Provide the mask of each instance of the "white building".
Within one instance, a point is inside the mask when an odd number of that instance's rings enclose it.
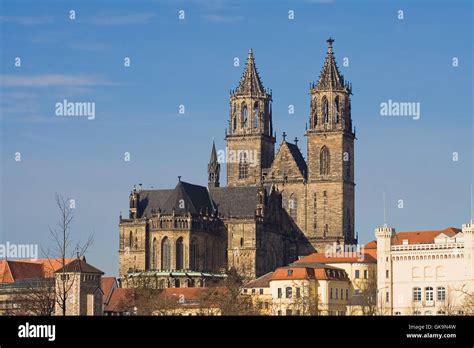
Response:
[[[394,229],[387,226],[375,229],[377,241],[377,304],[380,314],[389,315],[435,315],[472,314],[472,299],[474,295],[474,220],[462,226],[462,230],[450,227],[444,230],[434,231],[405,232],[395,233]],[[466,304],[469,299],[470,303]]]

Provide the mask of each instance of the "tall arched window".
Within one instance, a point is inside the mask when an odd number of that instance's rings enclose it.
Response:
[[[334,124],[337,124],[339,121],[339,98],[340,97],[336,96],[334,102],[334,111],[333,120]]]
[[[330,171],[330,156],[328,148],[325,146],[323,146],[320,153],[320,174],[323,175],[328,175]]]
[[[316,126],[317,126],[318,122],[318,118],[317,105],[317,100],[315,97],[313,100],[313,125]]]
[[[131,250],[133,243],[133,233],[134,232],[130,231],[129,236],[129,247]]]
[[[329,107],[327,98],[324,96],[322,100],[322,109],[323,119],[323,123],[328,123],[329,119]]]
[[[232,129],[234,133],[237,127],[237,119],[236,106],[234,103],[233,107],[232,118]]]
[[[161,269],[164,270],[170,270],[171,268],[171,249],[169,239],[166,237],[164,237],[161,244]]]
[[[179,270],[180,270],[184,269],[184,265],[183,258],[184,255],[183,250],[183,239],[181,236],[176,242],[176,269]]]
[[[190,269],[193,270],[197,270],[197,265],[198,249],[198,245],[196,239],[192,239],[190,245]]]
[[[244,151],[239,154],[239,179],[244,179],[248,177],[248,170],[247,153]]]
[[[257,101],[254,105],[253,112],[253,128],[258,128],[259,118],[259,108],[258,103]]]
[[[242,127],[245,128],[247,127],[248,112],[247,107],[245,103],[243,103],[242,106]]]
[[[157,263],[158,249],[158,242],[156,238],[153,238],[152,249],[152,269],[156,270],[158,267]]]
[[[433,301],[433,296],[434,298],[433,293],[434,295],[433,289],[432,287],[426,287],[425,290],[425,300],[428,301]]]

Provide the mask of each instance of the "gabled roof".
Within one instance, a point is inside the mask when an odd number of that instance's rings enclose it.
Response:
[[[104,294],[103,299],[104,304],[107,304],[109,301],[113,291],[113,289],[117,287],[117,281],[115,277],[102,277],[101,280],[101,287]]]
[[[296,178],[306,178],[307,174],[307,165],[303,156],[299,148],[294,144],[287,142],[285,139],[281,144],[270,169],[270,173],[277,171],[287,171],[291,168],[296,168],[297,172],[293,174],[294,178],[296,173]],[[284,162],[283,155],[288,157]],[[282,178],[278,178],[276,174],[275,177],[277,180]],[[286,172],[284,174],[287,175],[290,173]],[[280,168],[283,166],[285,168]]]
[[[137,214],[139,218],[146,216],[149,217],[151,216],[153,212],[157,213],[159,208],[163,206],[173,190],[174,189],[157,189],[155,190],[141,190],[139,193],[138,211]]]
[[[236,89],[234,93],[236,95],[253,95],[266,96],[267,94],[264,88],[259,75],[256,68],[253,55],[252,49],[250,49],[248,55],[246,66],[240,81],[239,85]]]
[[[270,281],[272,277],[273,273],[274,272],[270,272],[258,278],[247,283],[242,287],[246,288],[264,288],[269,287]]]
[[[65,267],[62,267],[55,271],[57,273],[61,272],[82,273],[105,274],[103,272],[91,265],[81,258],[77,258],[65,265]]]
[[[26,259],[19,259],[17,260],[0,260],[0,283],[12,283],[21,280],[28,279],[49,278],[53,277],[55,271],[61,267],[62,267],[62,259],[38,259],[34,260]],[[65,264],[72,262],[74,258],[65,258]]]
[[[420,231],[412,232],[400,232],[393,236],[391,241],[392,245],[402,245],[404,240],[408,240],[408,244],[429,244],[434,243],[434,239],[440,234],[444,234],[447,236],[451,237],[462,231],[459,228],[449,227],[443,230]]]
[[[333,54],[332,45],[333,40],[331,38],[327,40],[328,44],[328,50],[323,68],[322,68],[319,79],[316,85],[316,90],[346,90],[344,82],[344,77],[340,73],[336,63],[335,58]]]
[[[171,213],[174,211],[177,213],[184,213],[189,212],[193,214],[199,214],[207,211],[210,213],[214,210],[207,187],[192,184],[181,181],[179,181],[175,188],[171,193],[162,207],[160,207],[163,213]]]

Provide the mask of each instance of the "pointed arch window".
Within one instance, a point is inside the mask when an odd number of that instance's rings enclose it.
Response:
[[[234,103],[233,107],[232,118],[232,128],[233,132],[235,132],[237,127],[237,118],[236,107]]]
[[[322,109],[323,119],[323,123],[328,123],[329,119],[329,108],[328,101],[325,95],[322,100]]]
[[[318,122],[318,118],[317,105],[317,100],[315,97],[313,100],[313,125],[314,127],[317,126]]]
[[[239,154],[239,179],[244,179],[248,177],[248,170],[247,153],[244,151]]]
[[[334,111],[333,120],[334,124],[337,124],[339,121],[339,96],[336,96],[334,100]]]
[[[157,263],[158,249],[158,243],[156,238],[153,239],[152,248],[152,269],[156,270],[158,267]]]
[[[196,239],[192,239],[191,241],[190,248],[190,269],[193,270],[197,270],[197,266],[198,250],[198,245]]]
[[[244,103],[242,106],[242,126],[243,128],[247,128],[248,112],[246,104]]]
[[[131,250],[133,243],[133,233],[134,232],[130,231],[129,236],[129,247]]]
[[[181,236],[176,242],[176,268],[177,270],[181,270],[184,269],[184,264],[183,259],[184,255],[183,251],[184,251],[183,243],[183,239]]]
[[[170,242],[168,238],[164,237],[161,244],[161,269],[164,270],[170,270],[171,268],[171,251]]]
[[[325,146],[323,146],[320,153],[320,175],[328,175],[330,171],[330,156],[328,148]]]
[[[259,120],[259,106],[257,101],[254,105],[253,112],[253,128],[258,128]]]

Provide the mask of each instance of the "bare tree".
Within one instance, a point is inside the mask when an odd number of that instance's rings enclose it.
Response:
[[[32,315],[49,316],[53,314],[55,305],[55,287],[54,278],[39,278],[37,279],[29,279],[13,297],[13,302],[18,303],[17,314],[22,315]]]
[[[73,209],[70,198],[65,198],[61,195],[56,193],[55,198],[57,207],[59,211],[59,219],[55,228],[49,228],[50,233],[50,237],[53,243],[52,251],[47,253],[51,269],[55,269],[53,267],[54,260],[60,260],[61,272],[59,279],[56,283],[56,303],[60,308],[64,317],[67,311],[67,302],[71,290],[75,281],[75,277],[70,277],[67,273],[72,270],[66,270],[66,260],[68,256],[73,257],[75,250],[77,259],[84,255],[93,242],[93,234],[89,235],[88,240],[83,244],[77,243],[73,251],[71,248],[73,241],[71,234],[71,224],[74,217]]]

